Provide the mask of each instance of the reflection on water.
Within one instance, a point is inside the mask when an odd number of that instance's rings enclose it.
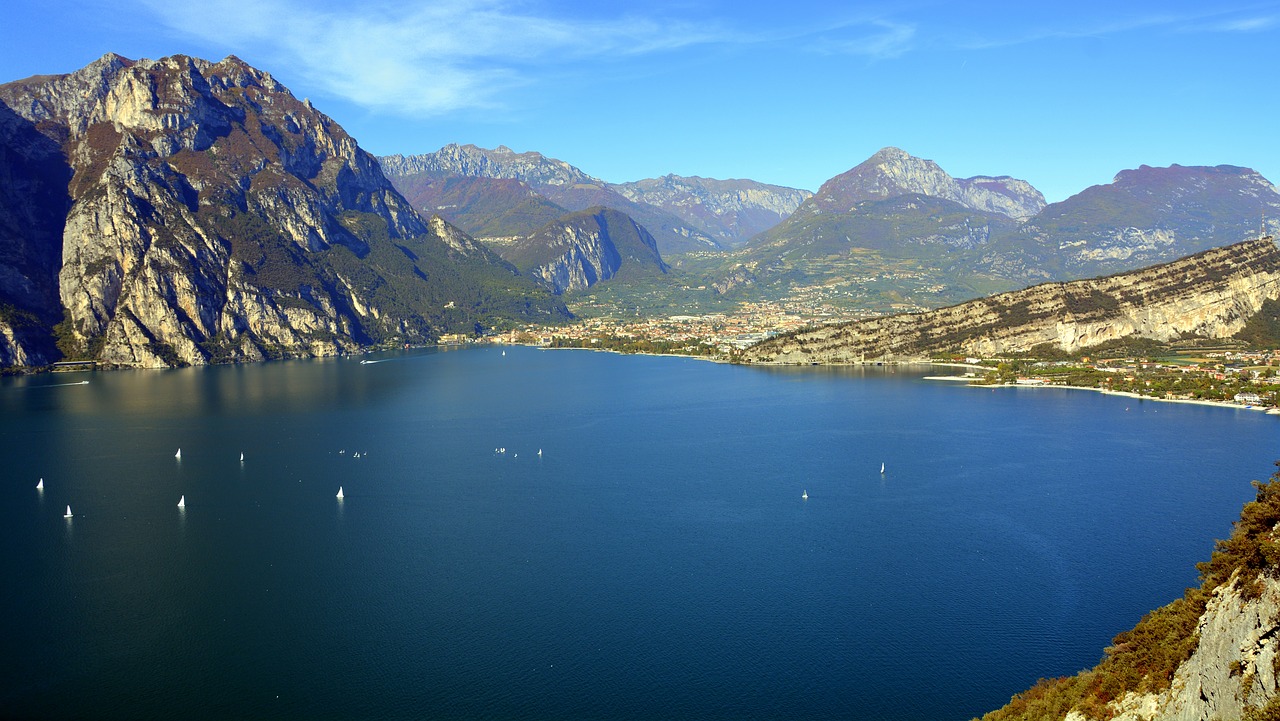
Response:
[[[67,374],[0,379],[0,450],[8,468],[0,484],[0,644],[0,706],[19,716],[169,717],[175,708],[212,717],[780,718],[966,719],[1003,703],[1040,677],[1071,673],[1095,662],[1109,638],[1195,581],[1195,571],[1277,453],[1277,419],[1244,411],[1154,404],[1066,390],[977,389],[918,380],[930,370],[909,368],[744,368],[680,359],[521,349],[392,354],[376,364],[340,359],[168,371]]]

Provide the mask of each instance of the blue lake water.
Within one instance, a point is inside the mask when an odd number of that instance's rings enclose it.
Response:
[[[1001,705],[1040,677],[1070,674],[1095,663],[1112,636],[1196,582],[1195,562],[1205,559],[1280,455],[1280,418],[1251,411],[1149,402],[1061,389],[978,389],[920,378],[931,369],[760,369],[678,359],[564,351],[484,348],[385,356],[377,364],[338,359],[170,371],[48,375],[0,380],[0,645],[0,708],[5,716],[149,718],[716,719],[967,719]]]

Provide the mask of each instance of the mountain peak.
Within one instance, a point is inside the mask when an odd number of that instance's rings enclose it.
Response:
[[[882,200],[903,195],[916,194],[948,200],[976,210],[996,213],[1017,219],[1031,217],[1046,205],[1042,194],[1026,182],[1005,176],[998,178],[983,176],[965,179],[954,179],[932,160],[916,157],[897,147],[889,146],[880,150],[856,167],[826,182],[814,198],[815,205],[823,212],[849,213],[860,203],[873,200]]]

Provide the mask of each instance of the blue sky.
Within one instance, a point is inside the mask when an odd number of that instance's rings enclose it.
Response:
[[[375,154],[430,152],[452,142],[544,152],[613,183],[667,174],[747,178],[812,190],[888,144],[936,161],[954,177],[1009,174],[1029,181],[1054,202],[1138,165],[1243,165],[1280,182],[1279,96],[1274,82],[1280,69],[1280,0],[1273,2],[1040,2],[771,2],[679,0],[633,3],[466,0],[355,3],[326,0],[10,0],[0,27],[0,81],[78,69],[108,51],[135,58],[184,53],[216,60],[232,53],[276,76],[299,97],[308,97]]]

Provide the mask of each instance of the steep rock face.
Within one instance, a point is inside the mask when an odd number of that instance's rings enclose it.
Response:
[[[110,54],[82,70],[63,76],[42,76],[0,86],[0,100],[60,147],[73,174],[67,187],[71,202],[62,231],[59,296],[66,315],[58,341],[65,352],[118,365],[151,367],[218,360],[252,360],[282,354],[321,355],[352,350],[367,342],[392,338],[428,340],[443,314],[429,300],[440,288],[427,288],[425,261],[467,256],[426,225],[385,179],[376,161],[332,120],[292,94],[268,74],[231,57],[217,63],[181,56],[134,62]],[[399,246],[412,269],[387,250]],[[479,262],[501,266],[490,253]],[[416,273],[421,282],[396,277]]]
[[[723,245],[730,247],[741,244],[751,237],[774,226],[795,212],[799,205],[814,194],[808,191],[761,183],[749,180],[725,180],[667,175],[662,177],[614,185],[615,189],[630,200],[655,206],[672,213],[695,226],[705,229]]]
[[[539,231],[504,250],[503,257],[559,294],[584,289],[614,277],[625,271],[631,274],[668,272],[668,267],[659,254],[654,238],[631,218],[616,210],[599,207],[568,215],[549,224]]]
[[[661,208],[625,197],[611,184],[589,175],[568,163],[533,152],[517,153],[503,146],[490,150],[471,145],[449,144],[434,153],[412,156],[391,155],[380,159],[383,169],[393,181],[407,190],[409,185],[428,179],[437,180],[460,177],[470,177],[523,182],[555,205],[574,211],[600,206],[618,210],[632,217],[654,236],[663,252],[668,254],[719,248],[719,244],[704,230]],[[498,182],[488,192],[502,196],[509,196],[509,187]]]
[[[58,354],[48,329],[61,320],[62,313],[58,293],[58,273],[61,260],[61,239],[64,220],[71,202],[66,188],[72,174],[57,143],[38,132],[33,125],[0,102],[0,366],[39,365],[55,360]]]
[[[813,198],[814,209],[823,212],[847,213],[863,201],[885,199],[900,195],[917,194],[951,201],[975,210],[997,213],[1015,219],[1025,219],[1038,213],[1046,205],[1042,194],[1024,181],[1006,177],[979,177],[958,180],[950,176],[932,161],[915,157],[897,148],[889,147],[883,149],[856,167],[827,181]]]
[[[1112,721],[1201,721],[1205,719],[1241,719],[1246,710],[1263,706],[1280,695],[1277,680],[1278,642],[1277,635],[1280,631],[1280,580],[1263,575],[1248,598],[1235,580],[1216,589],[1196,627],[1198,642],[1190,658],[1179,665],[1168,688],[1158,693],[1130,693],[1112,704],[1116,713]],[[1066,714],[1065,721],[1089,721],[1088,717],[1076,710]]]
[[[1069,351],[1134,334],[1166,341],[1185,333],[1225,338],[1239,331],[1265,300],[1280,297],[1280,249],[1267,237],[1208,251],[1178,261],[1125,274],[1067,283],[1050,283],[931,311],[869,319],[797,332],[761,342],[745,351],[744,360],[759,363],[853,363],[871,360],[900,360],[926,358],[932,353],[951,351],[987,356],[1026,350],[1041,343],[1051,343]]]

